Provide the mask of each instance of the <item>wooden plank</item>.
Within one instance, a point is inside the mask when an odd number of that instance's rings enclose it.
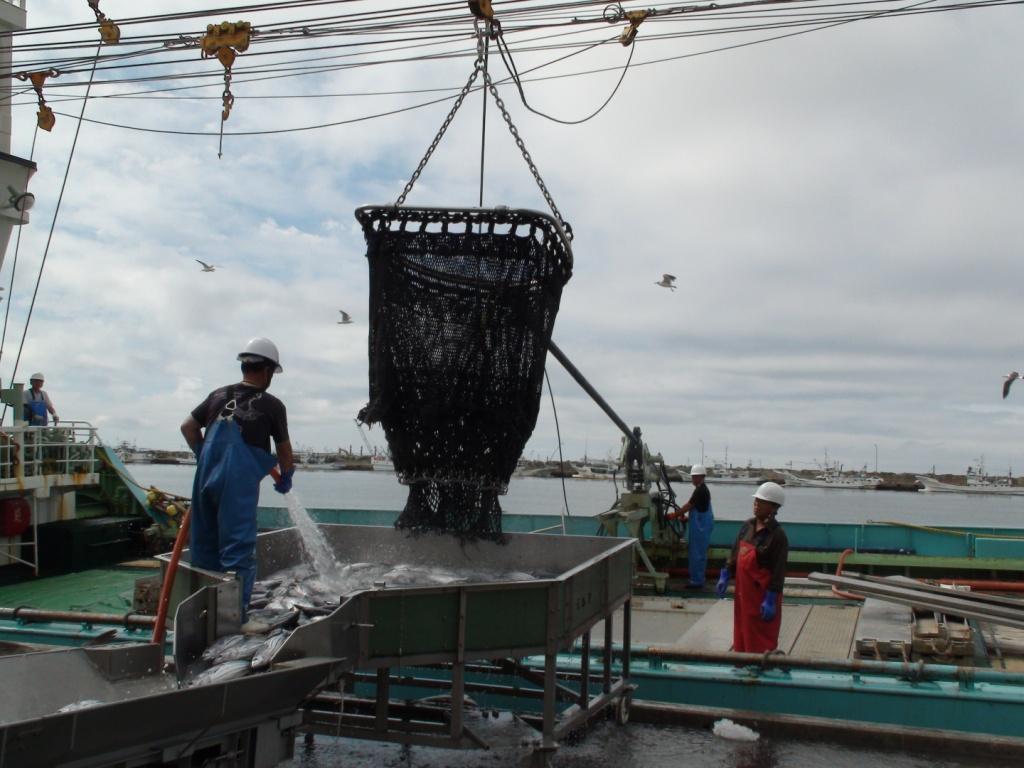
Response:
[[[694,626],[683,635],[677,646],[681,651],[727,651],[731,649],[733,641],[734,606],[732,600],[722,600],[715,603]],[[779,648],[789,654],[808,616],[810,605],[783,605],[779,641]]]
[[[783,605],[782,612],[782,618],[778,643],[778,648],[788,655],[792,655],[792,650],[805,625],[812,606],[806,605]]]
[[[681,651],[726,651],[731,648],[733,640],[733,600],[718,600],[709,609],[678,641],[676,645]]]
[[[702,616],[706,605],[711,605],[710,601],[698,600],[689,601],[676,598],[634,598],[632,602],[631,621],[632,645],[637,646],[655,645],[660,646],[674,646],[679,640]],[[622,642],[622,613],[621,609],[614,614],[613,625],[613,638],[615,642]],[[591,632],[591,641],[596,645],[603,644],[603,622],[599,622]]]
[[[849,658],[853,643],[853,639],[860,611],[860,606],[846,606],[814,605],[801,632],[794,645],[790,655],[795,657],[817,659],[844,659]]]
[[[901,657],[910,650],[912,637],[913,613],[911,607],[868,597],[864,602],[858,618],[854,635],[855,644],[859,657],[874,658],[876,648],[879,655],[884,658],[893,657]]]

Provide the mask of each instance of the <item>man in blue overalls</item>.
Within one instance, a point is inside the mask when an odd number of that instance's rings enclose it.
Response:
[[[669,517],[681,517],[688,522],[688,559],[689,581],[685,588],[692,589],[703,589],[705,582],[705,575],[707,564],[707,557],[714,520],[710,492],[705,482],[706,470],[702,464],[693,464],[690,473],[694,490],[689,500],[679,508],[678,512],[669,515]]]
[[[30,378],[30,388],[24,392],[24,400],[25,420],[32,426],[46,426],[48,422],[47,413],[53,417],[53,424],[57,424],[59,419],[47,393],[42,388],[45,376],[41,373],[33,373]]]
[[[238,356],[241,363],[242,381],[213,391],[194,409],[181,426],[181,432],[198,459],[193,489],[191,513],[190,562],[195,566],[217,571],[234,571],[241,577],[243,622],[255,578],[256,513],[260,482],[276,464],[280,467],[280,479],[273,488],[283,494],[291,490],[294,462],[288,434],[286,410],[282,402],[267,392],[274,374],[282,372],[277,348],[268,338],[253,338]],[[269,452],[272,437],[277,451],[277,457]]]

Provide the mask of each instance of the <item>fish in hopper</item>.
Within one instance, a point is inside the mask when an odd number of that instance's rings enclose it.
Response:
[[[456,569],[433,565],[358,563],[339,565],[329,573],[317,573],[306,563],[279,571],[255,583],[243,633],[222,637],[205,650],[200,661],[189,676],[186,685],[200,685],[226,681],[268,668],[274,656],[296,628],[319,620],[336,610],[347,596],[366,589],[415,586],[438,586],[485,581],[526,581],[545,576],[517,571],[498,572],[481,569]]]
[[[254,636],[243,634],[238,634],[220,638],[203,652],[202,659],[216,665],[231,661],[251,659],[265,642],[265,638],[259,634]]]
[[[250,661],[246,659],[229,661],[213,666],[188,678],[185,683],[185,687],[191,687],[221,683],[248,675],[252,670]]]
[[[250,664],[253,670],[257,670],[269,667],[271,661],[276,653],[284,644],[290,636],[291,632],[283,630],[277,630],[264,640],[261,646],[252,657]]]

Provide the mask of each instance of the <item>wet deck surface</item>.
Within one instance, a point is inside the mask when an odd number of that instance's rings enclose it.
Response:
[[[653,646],[686,652],[724,652],[731,649],[733,636],[733,603],[731,599],[718,600],[701,595],[694,597],[634,597],[632,604],[632,642],[634,646]],[[861,610],[859,605],[794,603],[784,604],[779,641],[779,648],[790,656],[813,659],[846,659],[853,654]],[[621,611],[614,620],[613,637],[619,643],[622,637]],[[597,625],[592,635],[592,642],[599,643],[603,640],[603,626]]]

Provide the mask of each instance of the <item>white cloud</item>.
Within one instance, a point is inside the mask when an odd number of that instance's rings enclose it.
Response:
[[[772,43],[630,70],[617,96],[600,116],[578,127],[559,126],[525,111],[512,87],[500,90],[545,181],[576,233],[574,276],[565,289],[555,340],[627,422],[641,425],[652,447],[674,463],[708,455],[773,464],[832,456],[851,466],[872,462],[877,444],[883,470],[960,470],[983,452],[992,467],[1014,464],[1023,412],[1018,393],[999,400],[1000,373],[1021,365],[1021,333],[1015,320],[1022,277],[1019,180],[1024,162],[1024,96],[1008,72],[1019,71],[1021,19],[1013,7],[860,23]],[[217,138],[141,133],[86,123],[81,130],[19,372],[43,368],[61,417],[94,421],[110,443],[126,438],[153,447],[180,446],[179,422],[206,392],[238,376],[234,354],[250,335],[269,335],[281,346],[285,370],[272,388],[288,405],[294,442],[315,447],[360,444],[352,419],[367,397],[368,279],[361,234],[350,216],[357,204],[395,200],[451,106],[447,102],[400,115],[321,130],[260,137],[224,136],[224,158],[217,159]],[[316,95],[462,86],[470,62],[459,59],[257,82],[238,72],[229,132],[329,123],[405,106],[443,94],[312,98]],[[34,218],[23,234],[1,372],[9,377],[74,134],[75,119],[60,115],[55,132],[37,137]],[[478,195],[481,98],[476,92],[465,103],[409,199],[413,203],[473,205]],[[186,131],[218,131],[221,85],[215,76],[206,89],[165,94],[215,99],[95,99],[87,105],[86,118]],[[618,431],[553,361],[549,366],[567,455],[617,452]],[[492,102],[488,108],[485,201],[543,209],[543,201]],[[585,116],[605,99],[619,76],[616,72],[526,85],[531,104],[562,118]],[[709,49],[732,38],[653,39],[675,22],[646,22],[633,62]],[[30,25],[92,21],[89,12],[57,0],[33,0]],[[572,58],[552,72],[624,65],[627,50],[610,45]],[[18,96],[13,116],[14,153],[29,154],[35,106]],[[546,457],[557,445],[547,393],[529,450]],[[211,18],[127,28],[124,33],[196,34]],[[138,15],[135,3],[106,0],[102,10],[115,19]],[[652,285],[666,271],[680,276],[676,293]],[[540,51],[516,58],[521,70],[556,55]],[[147,14],[181,11],[182,3],[147,3]],[[84,75],[54,79],[54,96],[76,92],[61,85]],[[336,325],[339,307],[354,315],[353,325]],[[237,66],[261,66],[256,47]],[[219,265],[213,274],[199,272],[196,258]],[[78,101],[60,103],[61,113],[78,114]],[[143,91],[147,84],[123,83],[120,93]],[[5,285],[13,262],[13,244],[4,265]],[[261,101],[257,95],[302,96]],[[217,74],[213,59],[198,64]]]

